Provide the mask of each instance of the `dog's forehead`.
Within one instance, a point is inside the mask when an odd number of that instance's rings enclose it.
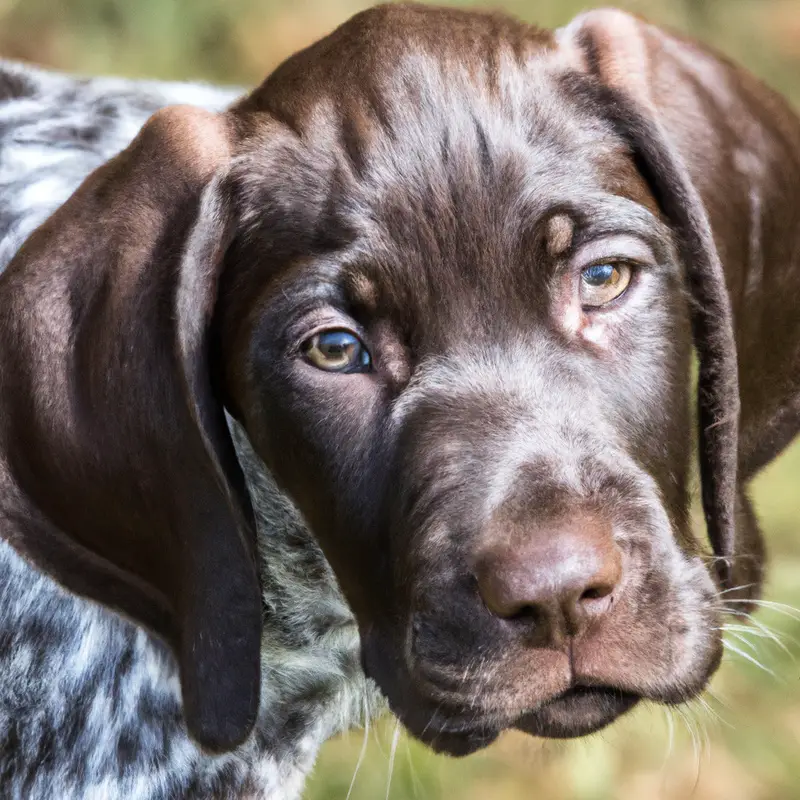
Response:
[[[324,95],[339,105],[380,101],[376,94],[388,95],[405,78],[401,64],[410,56],[426,56],[456,80],[459,69],[466,70],[475,80],[482,74],[490,81],[499,79],[499,59],[503,57],[522,66],[544,53],[555,49],[554,35],[501,14],[402,4],[390,4],[375,7],[356,15],[327,36],[284,62],[241,104],[241,108],[267,110],[296,129],[302,127],[310,109]]]
[[[625,147],[603,116],[573,100],[561,79],[569,67],[550,34],[504,17],[393,5],[360,14],[329,37],[285,64],[238,109],[256,131],[261,117],[271,121],[250,140],[250,159],[240,174],[251,201],[244,214],[246,224],[274,233],[276,213],[282,228],[291,219],[295,241],[323,234],[346,232],[354,242],[347,272],[351,285],[368,285],[357,277],[360,270],[394,306],[422,313],[419,303],[436,301],[442,318],[446,296],[464,298],[464,285],[471,285],[476,307],[467,311],[459,301],[456,313],[462,321],[485,314],[485,297],[493,293],[508,315],[514,296],[531,290],[531,263],[537,245],[564,250],[564,219],[573,227],[569,214],[562,216],[561,230],[547,231],[547,220],[553,209],[587,205],[587,198],[606,192],[646,200],[650,196]]]
[[[571,99],[560,81],[573,66],[574,58],[559,49],[553,34],[502,15],[394,3],[362,12],[320,41],[286,61],[262,85],[233,109],[253,155],[262,142],[265,150],[294,150],[279,168],[301,164],[329,179],[334,173],[338,183],[360,182],[366,203],[375,201],[366,190],[401,193],[417,184],[436,184],[449,172],[448,180],[468,181],[495,155],[507,165],[516,150],[519,171],[527,160],[530,172],[553,172],[545,178],[550,182],[561,169],[573,184],[581,172],[609,173],[609,161],[623,149],[607,123]],[[269,182],[274,184],[286,175],[271,172]]]
[[[552,32],[531,26],[504,15],[399,4],[379,6],[357,15],[325,38],[287,60],[270,75],[262,85],[235,107],[233,112],[245,118],[244,129],[256,130],[276,120],[307,141],[318,137],[333,138],[357,162],[360,148],[385,141],[421,139],[428,148],[432,134],[457,135],[459,129],[470,129],[474,120],[485,126],[497,117],[535,126],[528,118],[554,111],[564,100],[554,88],[555,79],[574,66],[574,57],[560,49]],[[581,126],[569,133],[575,138]]]

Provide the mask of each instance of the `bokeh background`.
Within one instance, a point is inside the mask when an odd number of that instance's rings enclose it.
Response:
[[[766,599],[783,605],[762,609],[757,616],[760,626],[730,634],[731,652],[703,701],[670,716],[661,708],[641,708],[608,731],[583,741],[557,744],[509,734],[483,753],[458,761],[434,755],[396,731],[391,718],[374,725],[367,736],[355,731],[326,744],[306,792],[309,800],[356,800],[523,800],[656,800],[661,797],[677,800],[800,800],[800,612],[792,610],[800,605],[800,447],[798,443],[758,478],[753,493],[770,546],[772,566]],[[0,55],[90,74],[116,74],[251,85],[260,81],[279,62],[371,3],[358,0],[0,0]],[[800,0],[616,0],[618,5],[693,34],[735,57],[800,105]],[[601,3],[570,0],[500,0],[478,3],[462,0],[458,4],[498,7],[545,26],[560,25],[581,9]]]

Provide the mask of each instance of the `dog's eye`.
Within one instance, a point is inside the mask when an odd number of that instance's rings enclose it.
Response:
[[[630,267],[624,264],[596,264],[582,270],[580,291],[582,305],[586,307],[599,307],[620,296],[626,289],[630,282],[632,273]]]
[[[349,373],[370,371],[371,363],[371,357],[363,342],[354,334],[345,330],[329,330],[318,333],[306,340],[303,346],[304,356],[314,366],[325,371]]]

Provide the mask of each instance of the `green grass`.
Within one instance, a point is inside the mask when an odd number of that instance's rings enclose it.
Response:
[[[359,10],[373,4],[370,0],[0,0],[0,54],[92,73],[113,73],[164,78],[203,78],[216,81],[256,83],[287,56],[321,36]],[[800,64],[800,3],[796,0],[618,0],[610,3],[603,0],[437,0],[443,5],[503,8],[527,20],[546,26],[558,26],[587,6],[616,5],[695,34],[741,60],[787,95],[800,100],[800,84],[796,78]]]

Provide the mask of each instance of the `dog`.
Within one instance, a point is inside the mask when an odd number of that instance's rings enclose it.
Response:
[[[163,654],[158,686],[173,679],[173,704],[142,716],[158,731],[165,715],[212,764],[258,750],[273,760],[291,714],[275,723],[265,632],[271,625],[262,543],[285,536],[260,509],[257,480],[274,480],[325,556],[316,563],[327,591],[337,582],[358,626],[362,666],[408,731],[437,750],[460,756],[486,746],[507,728],[555,738],[582,736],[607,726],[642,699],[676,705],[701,693],[722,659],[721,617],[757,599],[764,578],[764,546],[746,491],[750,479],[789,443],[800,426],[800,196],[800,123],[784,101],[739,68],[697,44],[614,9],[587,12],[557,32],[538,30],[503,15],[391,4],[366,11],[280,66],[262,85],[221,112],[179,105],[155,112],[128,148],[99,168],[28,238],[0,279],[0,469],[2,534],[19,565],[82,615],[92,612]],[[115,794],[146,761],[138,757],[127,774],[113,754],[102,750],[87,764],[56,765]],[[711,557],[689,527],[694,428]],[[31,750],[17,746],[4,774],[32,774]],[[307,621],[324,638],[350,617]],[[24,709],[48,705],[42,690],[24,698]],[[692,400],[692,352],[698,363],[696,399]],[[314,552],[310,537],[297,533],[302,552]],[[171,796],[197,790],[174,783]]]

